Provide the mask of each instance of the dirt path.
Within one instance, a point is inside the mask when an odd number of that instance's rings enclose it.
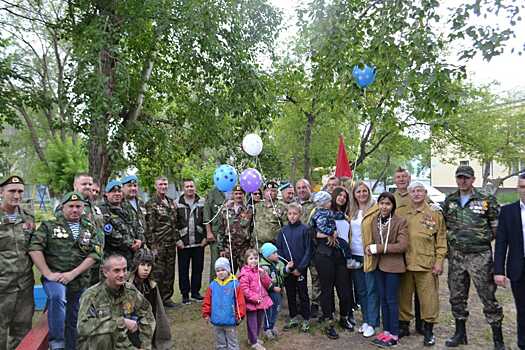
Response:
[[[313,350],[324,349],[328,350],[343,349],[378,349],[370,344],[370,340],[364,338],[356,332],[344,332],[340,330],[340,339],[334,341],[327,338],[323,335],[319,325],[313,323],[309,334],[303,334],[296,331],[281,333],[278,341],[265,342],[265,347],[269,350],[308,349]],[[213,333],[210,326],[205,323],[200,316],[200,305],[196,303],[168,311],[172,322],[172,330],[176,344],[175,349],[214,349]],[[472,286],[469,301],[470,317],[467,325],[469,345],[459,348],[467,350],[492,349],[492,337],[490,327],[486,321],[482,312],[482,306]],[[432,349],[447,349],[444,344],[445,340],[453,333],[454,323],[448,300],[448,289],[445,273],[440,280],[440,305],[441,309],[439,323],[435,328],[437,343]],[[516,340],[516,317],[514,303],[510,289],[499,289],[497,295],[498,301],[503,305],[505,317],[503,327],[507,349],[517,349]],[[418,335],[403,338],[398,348],[414,350],[423,348],[423,337]],[[245,321],[238,327],[241,349],[248,349]],[[279,316],[278,329],[282,329],[287,316],[287,311],[285,308]],[[205,280],[207,281],[209,263],[206,255],[205,272]],[[358,311],[355,315],[360,325],[362,317]],[[180,295],[175,299],[180,302]],[[178,285],[176,281],[176,288],[178,291]]]

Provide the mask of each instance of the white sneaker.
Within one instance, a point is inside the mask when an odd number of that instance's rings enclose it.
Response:
[[[363,323],[359,328],[358,331],[359,333],[363,333],[365,328],[369,326],[368,325],[367,323]]]
[[[374,327],[370,326],[371,325],[366,325],[366,327],[363,327],[363,336],[367,338],[371,337],[375,335],[375,331]]]
[[[251,348],[255,350],[266,350],[260,343],[256,343],[252,345]]]
[[[267,329],[269,330],[264,331],[265,337],[269,340],[274,339],[275,337],[271,329]]]

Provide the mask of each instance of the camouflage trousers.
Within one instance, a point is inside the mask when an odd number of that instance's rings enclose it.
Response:
[[[482,252],[472,253],[463,253],[449,246],[448,261],[449,259],[448,274],[448,283],[450,295],[450,302],[452,311],[454,318],[463,320],[467,319],[469,314],[467,306],[470,286],[470,280],[472,279],[478,295],[483,305],[483,312],[489,324],[502,322],[503,316],[502,308],[498,303],[495,297],[496,287],[493,278],[493,262],[491,249]]]
[[[10,350],[15,349],[20,342],[27,333],[31,329],[34,310],[33,289],[32,286],[24,290],[17,292],[0,295],[0,350]]]
[[[320,306],[319,305],[319,300],[321,293],[321,287],[318,273],[312,259],[312,261],[309,267],[308,268],[310,272],[311,284],[311,304]]]
[[[164,242],[159,245],[158,252],[155,263],[153,274],[155,281],[157,282],[160,295],[163,302],[169,301],[172,297],[174,293],[175,267],[177,249],[176,248],[176,243],[174,242]]]
[[[219,257],[219,247],[217,241],[215,241],[209,243],[210,253],[210,276],[209,278],[210,282],[216,277],[215,272],[215,262]]]

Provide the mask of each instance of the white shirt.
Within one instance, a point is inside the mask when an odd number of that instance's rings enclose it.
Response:
[[[350,226],[347,220],[335,220],[337,233],[339,237],[343,239],[347,242],[349,241],[349,234]]]
[[[521,200],[520,202],[521,214],[521,233],[523,236],[523,256],[525,256],[525,202],[524,204]]]
[[[351,251],[353,255],[364,256],[364,253],[362,237],[361,228],[363,217],[363,210],[359,210],[356,219],[351,220],[352,239],[351,246]]]

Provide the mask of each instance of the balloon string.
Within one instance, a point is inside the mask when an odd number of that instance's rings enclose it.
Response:
[[[227,199],[224,199],[226,200],[222,203],[221,207],[217,210],[217,212],[212,219],[207,222],[202,223],[205,225],[211,224],[218,216],[221,212],[222,209],[225,205],[227,201]]]
[[[254,226],[254,234],[257,252],[259,252],[259,244],[257,235],[257,231],[255,229],[256,224],[255,213],[255,205],[252,205],[252,214]],[[267,313],[266,309],[264,309],[266,325],[269,329],[269,322]],[[259,291],[261,291],[262,287],[262,282],[260,274],[259,272],[259,278],[258,277],[259,285]],[[257,266],[258,272],[260,271],[260,261],[258,258],[257,262]],[[251,191],[251,195],[252,203],[254,203],[253,194]],[[262,296],[262,292],[260,292],[261,294],[260,295]]]
[[[230,265],[232,269],[234,269],[233,258],[233,253],[231,239],[231,233],[229,219],[229,211],[227,207],[226,210],[226,214],[227,232],[229,240],[230,260]],[[236,312],[240,315],[240,308],[238,302],[238,300],[236,288],[234,283],[234,296],[236,308],[237,309],[233,311]]]

